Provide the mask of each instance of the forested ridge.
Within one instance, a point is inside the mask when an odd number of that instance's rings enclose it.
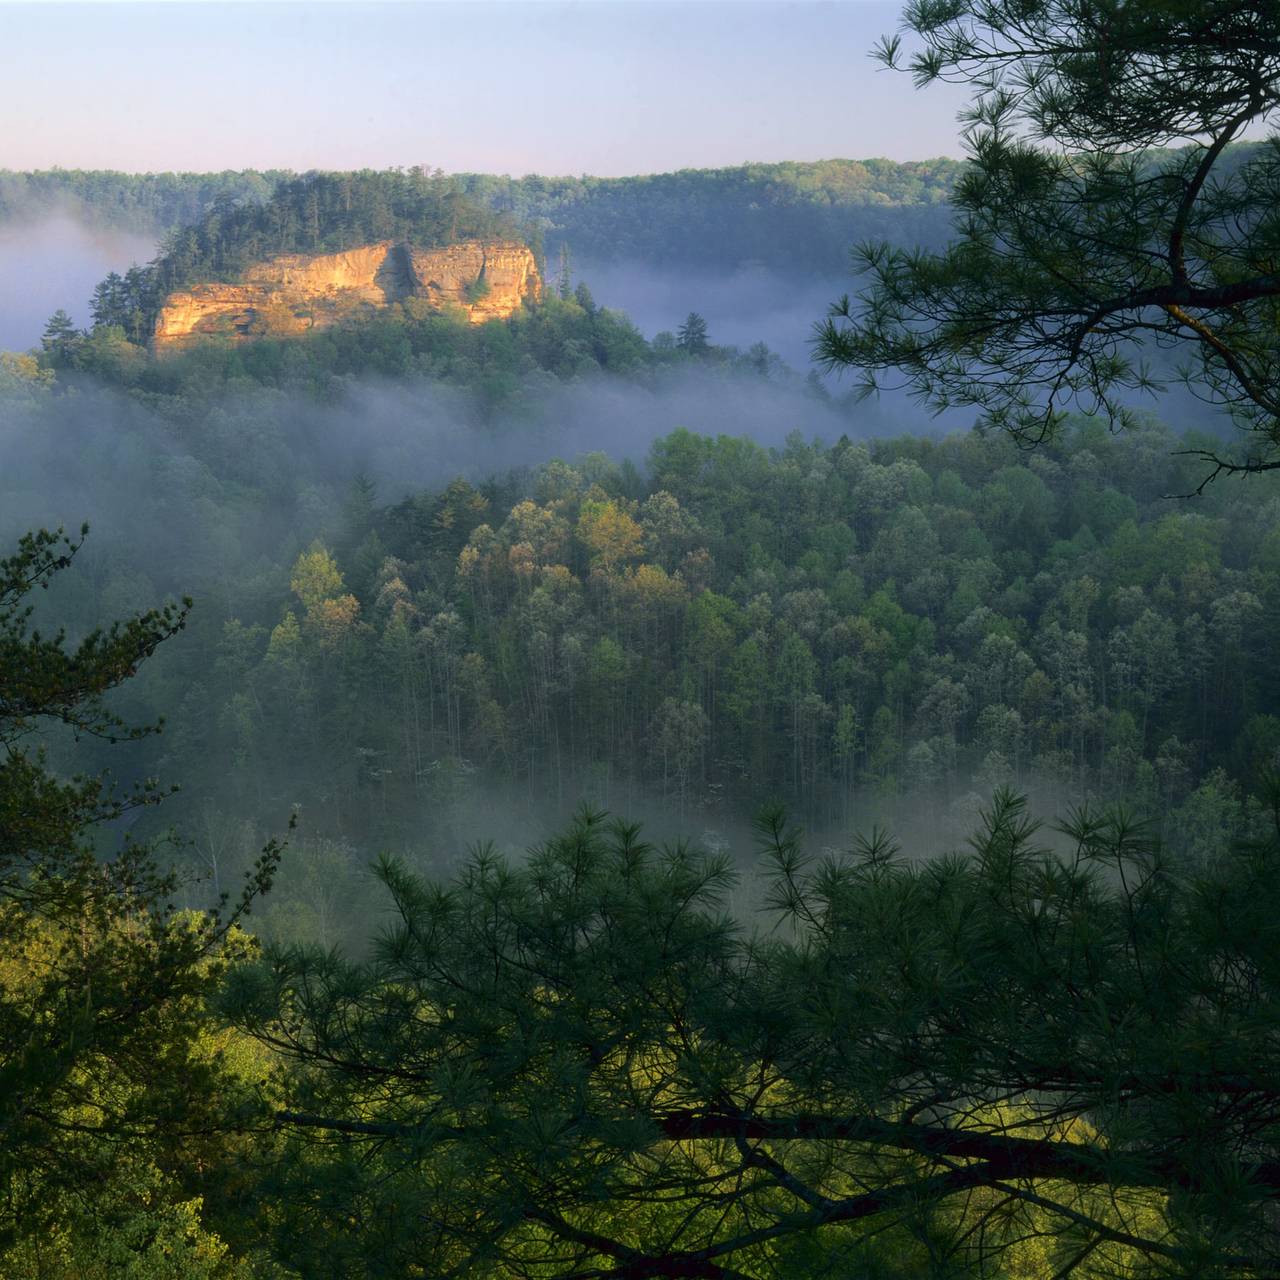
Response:
[[[1265,641],[1276,609],[1280,508],[1265,477],[1188,508],[1164,496],[1195,472],[1161,426],[1118,437],[1085,420],[1030,458],[998,436],[761,445],[680,430],[658,438],[639,465],[591,456],[381,502],[367,479],[342,488],[289,465],[277,392],[172,406],[185,451],[100,393],[96,411],[117,415],[95,446],[66,417],[87,396],[28,380],[24,413],[34,429],[90,444],[82,465],[109,473],[113,453],[154,468],[158,501],[130,517],[132,543],[29,541],[0,568],[0,639],[17,659],[0,682],[0,728],[12,744],[43,714],[93,733],[47,736],[52,760],[183,778],[177,797],[147,782],[123,810],[90,783],[61,793],[42,784],[43,759],[11,755],[0,824],[26,846],[30,797],[71,825],[137,812],[117,859],[108,822],[31,901],[0,976],[10,1081],[7,1276],[416,1276],[712,1273],[765,1278],[809,1273],[1050,1277],[1089,1240],[1099,1276],[1155,1263],[1184,1275],[1211,1249],[1246,1276],[1259,1269],[1209,1232],[1252,1221],[1279,1178],[1263,1147],[1275,1068],[1250,1028],[1270,1014],[1279,729]],[[17,608],[42,580],[75,633],[184,578],[197,600],[85,640],[66,665]],[[559,830],[531,850],[461,847],[475,826]],[[1219,1172],[1181,1140],[1189,1122],[1240,1148],[1248,1162]],[[702,836],[663,846],[600,811],[606,805]],[[1068,815],[1061,831],[1039,829],[1013,786]],[[1200,1237],[1186,1226],[1185,1184],[1216,1203]],[[234,905],[222,918],[173,911],[221,895]],[[64,1036],[57,1076],[30,1067]],[[131,732],[164,710],[165,733]],[[975,1074],[1002,1082],[974,1097]]]
[[[283,255],[331,253],[392,239],[430,248],[476,238],[515,237],[521,233],[512,220],[476,205],[446,181],[415,170],[312,175],[282,178],[263,200],[239,200],[221,193],[196,220],[168,231],[156,258],[144,267],[134,266],[123,275],[113,272],[97,286],[90,306],[95,329],[116,330],[135,346],[148,343],[158,310],[173,291],[189,284],[239,280],[252,265]],[[69,341],[73,334],[60,320],[56,336]]]
[[[564,243],[581,258],[599,262],[638,259],[657,265],[681,264],[714,270],[756,260],[790,271],[828,276],[845,272],[850,244],[862,237],[889,235],[904,242],[937,243],[946,234],[945,199],[961,166],[957,161],[913,162],[831,160],[817,163],[753,164],[733,168],[616,178],[430,174],[424,170],[392,171],[382,176],[408,185],[427,181],[538,234],[553,261]],[[159,239],[200,222],[216,208],[244,208],[268,202],[273,193],[308,176],[273,171],[212,174],[129,174],[107,171],[55,170],[27,173],[0,170],[0,223],[28,221],[63,211],[91,225],[153,234]],[[321,176],[340,183],[369,185],[377,176],[372,170]],[[382,238],[383,221],[370,224],[371,238]]]
[[[420,169],[389,171],[384,175],[403,185],[430,183],[538,235],[553,267],[563,245],[582,260],[596,263],[639,261],[659,268],[680,266],[714,271],[761,263],[799,277],[842,278],[847,274],[851,248],[858,242],[885,239],[903,246],[940,247],[950,234],[948,200],[966,165],[962,160],[900,162],[878,159],[756,164],[617,178],[462,173],[449,176]],[[0,170],[0,224],[23,222],[67,211],[88,224],[155,235],[157,240],[199,222],[215,209],[267,203],[273,192],[309,176],[276,171],[209,174],[129,174],[110,171],[50,170],[26,173]],[[369,170],[319,176],[348,185],[372,182],[378,174]],[[1233,164],[1256,152],[1256,144],[1238,144],[1226,153]],[[1147,163],[1159,163],[1162,153],[1156,150]]]
[[[224,171],[220,173],[128,173],[112,170],[54,169],[35,171],[0,170],[0,209],[5,223],[17,223],[62,214],[76,215],[92,226],[159,236],[174,228],[195,223],[220,200],[264,202],[280,180],[292,176],[284,171]]]
[[[1000,436],[817,442],[797,434],[771,449],[734,436],[671,431],[622,464],[597,455],[453,481],[392,501],[335,462],[332,426],[301,456],[320,399],[351,400],[338,450],[362,457],[361,376],[432,377],[458,397],[446,411],[504,448],[555,423],[557,387],[604,376],[661,415],[667,388],[700,378],[722,398],[779,394],[780,412],[820,412],[825,430],[857,435],[861,413],[761,355],[649,345],[616,314],[553,297],[534,311],[484,327],[392,316],[344,334],[196,353],[128,373],[123,401],[85,381],[84,367],[54,367],[11,402],[40,440],[101,414],[109,430],[75,429],[83,474],[142,457],[164,501],[122,516],[145,558],[110,549],[82,617],[156,589],[197,591],[196,638],[139,710],[151,716],[180,699],[180,727],[139,770],[183,777],[182,808],[239,815],[221,858],[244,861],[280,811],[301,803],[340,875],[355,878],[377,847],[456,849],[476,832],[470,816],[486,795],[546,820],[582,798],[740,840],[744,815],[770,795],[830,840],[879,820],[905,824],[931,844],[963,834],[983,796],[1002,783],[1030,791],[1050,807],[1085,800],[1124,804],[1153,821],[1182,856],[1200,858],[1256,821],[1248,799],[1280,744],[1280,720],[1266,643],[1279,601],[1273,561],[1280,539],[1272,482],[1213,490],[1195,504],[1169,497],[1195,487],[1198,464],[1158,422],[1119,437],[1082,418],[1054,444],[1028,455]],[[17,469],[14,485],[50,484],[57,453]],[[409,403],[372,410],[396,451]]]

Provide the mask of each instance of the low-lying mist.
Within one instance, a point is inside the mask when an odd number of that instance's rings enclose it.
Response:
[[[809,439],[867,438],[927,430],[931,424],[916,409],[825,400],[797,380],[777,382],[714,368],[680,367],[644,385],[604,375],[566,384],[547,379],[529,387],[503,411],[483,413],[467,392],[436,383],[351,382],[340,400],[327,404],[273,390],[233,392],[195,411],[183,403],[160,413],[112,390],[91,388],[33,411],[0,415],[0,535],[38,524],[93,522],[95,544],[122,539],[141,566],[153,560],[144,528],[157,523],[156,510],[165,513],[156,532],[168,555],[177,527],[183,525],[202,491],[250,487],[315,508],[317,525],[358,473],[375,481],[380,502],[389,502],[460,476],[476,481],[516,468],[595,451],[641,464],[653,441],[682,426],[698,433],[745,436],[767,446],[780,445],[794,431]],[[243,529],[227,530],[224,536],[243,543]]]
[[[805,368],[809,359],[809,339],[813,323],[823,315],[831,302],[851,287],[850,280],[793,281],[762,265],[747,265],[727,274],[712,272],[677,272],[639,262],[605,263],[573,261],[573,279],[587,283],[599,304],[626,312],[648,338],[663,330],[674,331],[692,310],[707,318],[712,342],[746,348],[761,340],[796,368]],[[88,303],[94,288],[110,271],[124,272],[131,264],[148,262],[156,252],[155,242],[147,237],[86,226],[68,214],[41,221],[0,226],[0,349],[23,350],[37,344],[46,319],[60,307],[79,325],[89,324]]]
[[[288,568],[316,537],[336,547],[356,476],[371,479],[379,507],[462,476],[476,484],[549,461],[598,453],[642,467],[654,441],[678,428],[780,447],[793,434],[822,441],[929,434],[970,425],[971,412],[934,420],[900,394],[859,403],[802,377],[807,337],[832,294],[819,283],[793,287],[761,270],[679,281],[636,267],[604,269],[574,266],[600,304],[630,310],[646,335],[678,326],[690,309],[705,315],[713,342],[747,347],[761,339],[796,366],[764,374],[711,359],[647,368],[631,378],[599,373],[566,381],[535,370],[496,407],[479,392],[426,379],[343,378],[329,398],[246,383],[213,393],[194,376],[173,395],[131,393],[68,377],[72,389],[0,407],[0,549],[28,528],[92,524],[92,535],[66,584],[48,598],[73,636],[173,595],[190,594],[197,601],[190,631],[159,654],[120,709],[135,723],[170,717],[191,761],[214,731],[208,707],[196,696],[201,671],[222,661],[223,623],[234,619],[269,633],[292,598]],[[419,843],[392,848],[426,867],[449,868],[469,842],[491,837],[513,852],[549,834],[584,799],[647,823],[654,837],[685,835],[724,849],[744,870],[755,862],[748,813],[738,801],[673,808],[669,799],[637,782],[554,794],[529,765],[527,780],[502,784],[446,769],[423,785]],[[160,754],[129,746],[102,760],[126,778],[157,773],[187,786],[164,814],[194,840],[194,865],[218,876],[251,859],[262,840],[281,829],[299,795],[285,773],[269,763],[253,770],[250,799],[230,809],[216,788],[233,767],[223,761],[198,780]],[[24,335],[0,345],[30,346],[48,314],[67,303],[74,286],[84,297],[105,268],[122,268],[150,246],[88,235],[65,219],[0,243],[0,333]],[[358,893],[379,909],[365,869],[384,844],[373,832],[329,828],[315,807],[302,813],[298,856],[318,869],[283,878],[272,917],[283,937],[297,913],[316,917],[303,933],[330,941],[362,935],[370,919],[345,909]],[[915,855],[956,847],[990,793],[992,779],[976,777],[948,790],[922,784],[893,797],[860,791],[845,830],[816,831],[817,844],[847,844],[853,831],[888,821]],[[1076,799],[1053,778],[1026,771],[1021,780],[1044,812],[1060,811]],[[236,715],[234,697],[216,715]]]
[[[711,342],[745,348],[762,341],[795,368],[806,369],[811,357],[810,340],[814,324],[823,317],[833,302],[857,285],[852,277],[830,280],[790,279],[761,264],[743,266],[729,274],[654,269],[642,262],[604,263],[573,262],[574,275],[586,283],[599,303],[624,310],[648,339],[663,330],[675,332],[690,312],[698,312],[707,322]]]
[[[842,279],[789,278],[762,264],[744,264],[727,273],[675,271],[638,261],[608,262],[573,259],[572,278],[588,285],[597,304],[624,312],[646,337],[677,330],[691,311],[704,316],[712,343],[746,350],[759,341],[800,373],[810,369],[812,329],[841,295],[856,292],[860,281],[851,273]],[[89,324],[89,300],[96,285],[108,274],[151,259],[157,246],[147,237],[89,227],[67,214],[36,222],[0,226],[0,350],[25,350],[36,346],[49,315],[62,307],[79,326]],[[857,422],[874,434],[965,429],[973,422],[975,411],[955,411],[936,421],[900,392],[886,392],[860,409]],[[1133,397],[1135,403],[1181,429],[1223,425],[1222,416],[1175,384],[1172,368],[1166,371],[1170,385],[1162,395]],[[747,422],[740,428],[718,424],[697,429],[736,431],[758,438],[752,422],[762,415],[746,404]],[[612,441],[581,446],[614,452]],[[829,377],[826,384],[839,395],[842,381]],[[765,397],[768,413],[779,407],[776,397]],[[539,460],[522,454],[506,466]]]
[[[64,309],[79,326],[90,322],[89,303],[94,287],[112,270],[122,273],[135,263],[144,263],[154,256],[156,246],[150,238],[121,232],[89,228],[66,215],[34,223],[0,225],[0,350],[24,350],[38,344],[45,322],[57,309]]]
[[[459,388],[428,382],[353,381],[331,404],[271,389],[232,391],[211,400],[145,402],[116,390],[87,383],[74,392],[0,410],[0,548],[29,528],[91,524],[91,535],[66,583],[46,600],[74,637],[91,627],[182,593],[195,597],[193,628],[177,644],[212,652],[225,617],[273,621],[289,595],[287,567],[312,538],[334,538],[355,476],[373,480],[379,505],[465,477],[476,483],[555,458],[573,459],[595,451],[642,466],[653,441],[677,428],[748,437],[766,446],[781,446],[791,432],[827,441],[895,434],[927,426],[918,416],[896,419],[881,407],[828,401],[797,377],[774,381],[713,366],[682,366],[659,373],[645,385],[601,375],[570,383],[538,378],[497,415]],[[455,779],[446,800],[430,799],[423,826],[437,834],[429,849],[400,848],[397,852],[444,870],[476,839],[494,839],[513,852],[556,830],[585,797],[647,822],[655,839],[683,835],[721,841],[744,869],[754,863],[748,813],[676,814],[639,786],[591,796],[531,794],[522,786],[467,785]],[[213,820],[200,787],[184,776],[184,791],[164,811],[192,840],[195,866],[235,868],[287,820],[294,797],[265,776],[260,807],[230,824]],[[303,812],[298,848],[342,868],[331,877],[348,894],[367,882],[364,870],[378,848],[331,838]],[[163,712],[179,721],[178,733],[198,732],[161,690],[178,655],[168,645],[149,666],[159,683],[128,712],[139,723]],[[313,875],[282,880],[277,928],[296,911],[326,913],[331,907]],[[109,758],[127,776],[131,748],[124,747]],[[348,922],[341,934],[350,942],[365,930]],[[207,884],[192,883],[191,901],[204,900]]]

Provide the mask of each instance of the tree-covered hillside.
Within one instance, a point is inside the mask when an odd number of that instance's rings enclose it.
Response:
[[[454,191],[540,235],[549,259],[554,262],[563,244],[584,261],[603,263],[634,260],[658,266],[701,266],[713,271],[755,262],[802,276],[838,277],[848,272],[850,247],[861,241],[883,238],[897,244],[940,248],[953,233],[947,203],[965,163],[948,159],[904,163],[870,159],[760,164],[619,178],[432,174],[432,185]],[[217,205],[264,203],[279,184],[297,181],[297,176],[282,171],[211,174],[128,174],[109,171],[54,170],[26,173],[0,170],[0,224],[69,211],[91,224],[155,234],[158,238],[199,221]],[[310,211],[301,203],[296,210],[297,246],[305,249]],[[1253,144],[1235,144],[1223,159],[1228,170],[1254,152]],[[353,181],[370,181],[368,174],[330,174],[346,192]],[[396,223],[381,212],[366,221],[368,230]],[[410,190],[424,179],[411,170],[401,174]],[[264,231],[264,245],[279,228]]]
[[[451,182],[416,169],[313,174],[281,180],[264,202],[219,199],[194,224],[173,229],[165,238],[164,250],[155,263],[156,284],[164,291],[192,280],[230,280],[254,263],[281,254],[334,252],[382,240],[407,240],[426,248],[465,239],[517,233],[513,223],[470,200]]]
[[[5,418],[43,447],[44,468],[0,472],[0,511],[20,517],[25,501],[84,500],[83,475],[132,487],[105,538],[66,558],[45,538],[2,566],[9,740],[5,858],[67,854],[79,877],[11,900],[0,935],[7,1056],[4,1275],[26,1280],[147,1276],[239,1280],[386,1275],[720,1275],[769,1280],[805,1275],[1013,1279],[1162,1274],[1267,1275],[1275,1190],[1275,765],[1280,726],[1266,640],[1276,625],[1280,507],[1269,477],[1187,508],[1162,497],[1189,477],[1160,427],[1119,438],[1086,421],[1028,460],[1001,437],[762,446],[678,430],[657,440],[642,468],[591,455],[473,484],[459,479],[387,504],[331,457],[315,400],[292,406],[280,388],[182,389],[129,396],[52,385],[34,363],[8,362]],[[51,771],[107,766],[184,781],[157,821],[132,823],[125,849],[175,862],[175,881],[100,875],[85,814]],[[78,633],[189,583],[195,612],[148,615],[62,659],[63,643],[29,637],[23,597],[67,566],[52,610]],[[460,850],[468,823],[530,841],[580,798],[634,812],[650,806],[701,842],[655,847],[636,828],[587,811],[524,856]],[[246,875],[256,942],[213,915],[173,915],[166,902],[235,896]],[[1048,809],[1090,799],[1057,835],[1032,823],[1000,782],[1032,788]],[[773,807],[747,842],[741,821],[772,794],[817,828],[820,862]],[[28,733],[36,716],[107,730],[37,755]],[[72,673],[93,693],[123,682],[116,720],[85,719]],[[163,709],[166,734],[111,743]],[[891,814],[906,840],[852,834]],[[286,851],[265,840],[293,814],[299,830]],[[761,881],[734,874],[762,854]]]
[[[805,275],[841,275],[847,267],[849,246],[860,239],[885,235],[903,243],[940,244],[947,228],[944,203],[962,165],[948,160],[900,164],[885,160],[835,160],[812,163],[759,164],[623,178],[466,175],[433,175],[431,181],[541,234],[553,261],[564,243],[572,254],[598,262],[638,260],[656,265],[700,265],[713,270],[756,261]],[[88,223],[164,236],[201,220],[218,206],[265,203],[278,184],[298,181],[284,172],[138,175],[104,171],[55,170],[32,173],[0,172],[0,222],[20,222],[67,210]],[[331,175],[342,193],[372,175]],[[305,203],[295,210],[296,228],[303,234],[312,219]],[[369,232],[392,223],[381,213],[367,220]],[[411,189],[425,176],[411,170],[400,177]],[[271,243],[279,228],[269,223],[262,243]]]
[[[77,436],[80,464],[95,472],[134,455],[159,499],[117,518],[125,541],[103,563],[85,618],[152,585],[195,592],[193,665],[148,691],[147,715],[180,701],[184,724],[165,746],[166,763],[185,778],[191,811],[241,814],[230,862],[252,849],[278,809],[300,802],[342,881],[380,841],[401,848],[461,838],[482,795],[546,816],[586,795],[619,807],[660,805],[684,824],[733,826],[764,795],[784,800],[811,825],[833,833],[895,813],[936,833],[962,829],[978,797],[1005,781],[1045,797],[1125,802],[1161,820],[1174,847],[1198,856],[1251,821],[1245,798],[1280,743],[1280,703],[1262,642],[1280,602],[1270,558],[1280,537],[1270,480],[1248,492],[1221,487],[1193,506],[1166,497],[1194,486],[1195,462],[1173,456],[1179,439],[1157,425],[1120,439],[1083,420],[1056,445],[1026,456],[1001,437],[816,444],[797,437],[774,452],[743,439],[675,432],[623,467],[601,455],[492,478],[448,481],[392,503],[351,477],[373,440],[407,459],[440,450],[465,457],[467,432],[502,430],[482,448],[525,449],[564,414],[574,387],[613,413],[625,399],[668,414],[667,391],[697,378],[721,405],[775,396],[781,413],[815,413],[827,432],[857,431],[858,406],[835,403],[764,357],[654,348],[614,314],[555,297],[533,312],[488,327],[397,317],[307,340],[211,349],[132,370],[117,352],[112,394],[84,379],[106,339],[89,339],[78,370],[12,367],[9,414],[37,441],[58,439],[68,423],[99,416],[111,429]],[[403,399],[377,400],[359,377],[433,378]],[[50,482],[18,467],[5,500],[20,513],[23,490]],[[342,404],[340,433],[324,419]]]
[[[251,173],[140,184],[70,174],[120,215],[194,201],[155,263],[102,281],[87,331],[58,310],[37,352],[0,352],[0,1279],[62,1280],[1271,1280],[1280,1275],[1280,527],[1280,145],[1234,146],[1280,113],[1280,6],[1239,0],[914,0],[878,57],[972,89],[947,248],[919,248],[954,175],[949,166],[766,166],[621,180],[451,178],[421,170],[285,176],[268,192]],[[851,389],[803,375],[699,305],[650,340],[573,278],[575,255],[664,264],[687,283],[775,276],[731,269],[766,254],[796,282],[877,229],[898,241],[861,247],[865,287],[811,328],[825,276],[795,290],[778,326],[809,331],[820,362],[867,378]],[[505,287],[506,266],[471,247],[447,286],[398,248],[195,291],[152,327],[156,300],[189,280],[235,280],[253,261],[395,238],[430,246],[523,223],[564,243],[553,287]],[[1197,428],[1179,434],[1130,402],[1160,381],[1142,344],[1182,355]],[[373,304],[266,324],[296,274]],[[206,341],[164,350],[175,313],[205,335],[211,306],[245,308]],[[391,23],[415,69],[438,67],[449,42],[424,50]],[[63,179],[40,174],[27,194],[48,210]],[[916,395],[867,403],[886,372]]]
[[[1058,447],[1027,462],[1005,444],[968,438],[822,446],[796,439],[775,453],[741,440],[676,433],[656,442],[644,474],[605,462],[552,463],[516,484],[474,486],[460,481],[379,510],[362,496],[333,535],[276,570],[282,589],[256,611],[229,615],[218,649],[230,664],[225,679],[205,675],[198,720],[218,726],[181,770],[190,778],[222,759],[209,778],[224,805],[244,811],[267,777],[350,840],[377,830],[399,845],[422,820],[445,825],[489,788],[630,809],[654,801],[705,826],[773,795],[818,829],[836,831],[907,807],[928,828],[963,826],[975,797],[1004,782],[1045,795],[1124,803],[1161,822],[1173,847],[1199,857],[1246,819],[1239,802],[1280,747],[1280,695],[1264,656],[1280,599],[1272,558],[1280,544],[1273,490],[1188,511],[1165,499],[1190,473],[1168,457],[1174,439],[1156,428],[1122,444],[1083,423]]]
[[[715,272],[754,262],[797,275],[843,276],[848,267],[850,246],[861,239],[888,237],[898,243],[940,245],[947,234],[946,202],[962,163],[941,159],[923,162],[833,160],[813,163],[758,164],[622,178],[546,178],[535,175],[515,179],[470,173],[457,178],[464,191],[487,204],[543,227],[548,253],[555,254],[563,243],[575,254],[593,262],[638,261],[659,267],[692,266]]]
[[[74,712],[49,651],[26,645],[28,569],[12,564],[10,696],[24,789],[8,784],[11,849],[75,853],[71,898],[31,892],[0,923],[0,985],[10,1029],[8,1210],[0,1270],[21,1280],[106,1280],[116,1274],[233,1280],[385,1274],[606,1275],[1051,1277],[1164,1273],[1265,1274],[1274,1187],[1275,768],[1280,747],[1280,691],[1268,660],[1280,602],[1280,496],[1270,475],[1175,502],[1199,477],[1179,438],[1153,422],[1119,437],[1083,418],[1033,454],[999,434],[855,440],[862,411],[769,357],[716,347],[698,317],[651,343],[580,288],[487,326],[399,309],[357,328],[150,359],[111,324],[53,334],[41,357],[1,357],[0,535],[94,500],[104,519],[35,621],[78,637],[176,592],[196,599],[179,635],[85,664],[122,718],[77,742],[55,731],[37,756],[27,722]],[[99,886],[90,814],[30,811],[58,777],[110,768],[122,779],[180,778],[183,791],[130,823],[127,848],[174,865],[175,877]],[[538,455],[539,433],[573,413],[615,454]],[[216,917],[173,915],[166,904],[235,898],[247,875],[255,942]],[[757,403],[824,429],[766,447],[739,434]],[[660,849],[580,801],[698,838]],[[33,1069],[22,1046],[45,1031],[67,1047],[56,1076]],[[1075,811],[1064,831],[1039,834],[1005,786],[1030,792],[1043,814]],[[827,856],[814,863],[774,806],[746,833],[770,798],[806,824]],[[67,927],[79,892],[103,895],[91,927]],[[621,420],[648,412],[646,447],[625,449]],[[113,744],[115,736],[164,714],[166,733]],[[763,852],[769,876],[737,875]],[[290,849],[270,843],[297,816]]]
[[[158,238],[168,231],[197,221],[220,200],[264,202],[279,183],[294,175],[285,170],[230,170],[217,173],[129,173],[113,170],[54,169],[33,171],[0,170],[0,223],[14,224],[66,213],[92,227],[133,232]]]

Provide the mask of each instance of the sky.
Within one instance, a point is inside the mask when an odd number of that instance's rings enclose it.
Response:
[[[765,161],[884,157],[902,161],[960,154],[955,116],[964,101],[961,91],[944,86],[917,92],[906,75],[882,70],[866,55],[878,37],[895,30],[901,10],[898,0],[666,2],[662,0],[527,0],[408,3],[4,3],[0,0],[0,168],[115,168],[129,171],[373,167],[422,164],[448,171],[620,175]]]

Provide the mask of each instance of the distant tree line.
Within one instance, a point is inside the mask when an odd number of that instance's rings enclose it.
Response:
[[[280,182],[294,176],[287,170],[230,170],[217,173],[127,173],[118,170],[55,169],[32,171],[0,170],[0,223],[10,223],[36,220],[59,214],[69,215],[92,226],[159,237],[168,231],[197,221],[220,200],[265,202]]]
[[[618,178],[430,174],[430,181],[542,237],[552,258],[566,243],[583,259],[598,262],[637,260],[661,266],[696,265],[718,271],[752,262],[807,275],[840,275],[847,269],[849,246],[861,238],[884,235],[902,243],[940,245],[947,231],[946,202],[962,165],[950,160],[911,162],[833,160],[813,163],[752,164],[729,168]],[[39,217],[64,208],[91,222],[160,236],[197,223],[217,207],[265,204],[278,186],[300,180],[289,173],[131,175],[104,171],[55,170],[32,173],[0,172],[0,222]],[[337,184],[336,199],[325,198],[329,226],[345,226],[347,193],[373,175],[331,174]],[[299,247],[309,248],[316,212],[303,195],[294,211]],[[374,239],[397,218],[393,208],[378,207],[378,196],[361,226]],[[216,255],[220,228],[209,227],[204,236],[183,243],[182,254]],[[428,173],[421,169],[400,172],[403,185],[411,189]],[[263,245],[271,245],[281,228],[269,220],[261,229]]]

